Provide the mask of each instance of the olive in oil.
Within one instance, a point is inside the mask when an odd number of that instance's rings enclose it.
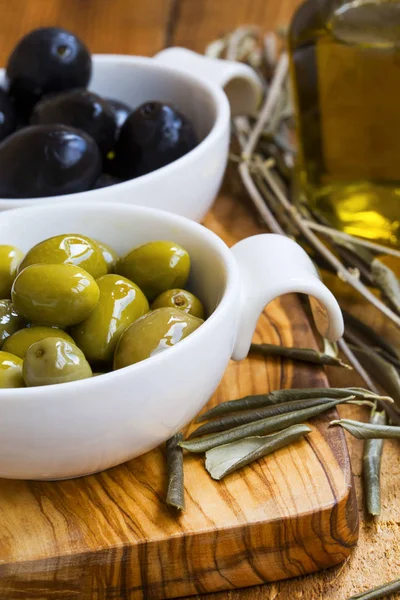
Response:
[[[400,247],[400,1],[378,0],[343,2],[335,0],[308,0],[299,9],[293,18],[290,34],[290,62],[296,108],[299,144],[298,174],[300,186],[312,206],[336,227],[348,233],[393,246]]]

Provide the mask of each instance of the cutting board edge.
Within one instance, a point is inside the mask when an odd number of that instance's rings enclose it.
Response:
[[[319,519],[331,522],[330,532],[334,535],[319,538],[320,548],[316,543],[312,511],[302,514],[303,520],[309,518],[310,535],[298,539],[282,553],[282,546],[269,546],[261,543],[273,535],[272,530],[279,520],[248,523],[229,528],[177,536],[160,541],[142,541],[135,545],[123,545],[105,549],[61,556],[51,561],[47,558],[0,564],[0,588],[7,598],[22,597],[18,595],[24,590],[27,599],[33,596],[37,579],[45,598],[51,598],[53,576],[55,571],[67,587],[77,581],[82,568],[96,569],[103,584],[101,591],[109,594],[128,593],[130,598],[150,598],[157,600],[246,587],[307,574],[342,563],[348,557],[358,541],[358,514],[354,487],[350,481],[342,497],[320,512]],[[210,554],[205,563],[211,566],[202,569],[183,569],[191,564],[187,557],[195,553],[204,561],[204,551],[208,547]],[[161,561],[162,553],[160,547],[165,546],[164,560],[166,564],[159,564],[159,568],[164,574],[171,573],[169,580],[165,577],[161,580],[151,575],[155,560]],[[236,561],[233,540],[251,544],[242,555],[240,562]],[[338,542],[335,524],[342,519],[339,530],[346,526],[347,538]],[[86,589],[81,588],[82,600],[91,598],[95,590],[91,586]],[[330,546],[330,551],[321,558],[321,547]],[[116,566],[122,576],[115,582]],[[304,555],[310,558],[310,564],[305,566]],[[221,556],[228,546],[232,549],[227,555]],[[296,559],[297,551],[301,556],[301,562]],[[46,579],[49,585],[48,591],[44,586]],[[141,582],[137,583],[138,570]],[[192,547],[195,539],[197,550]],[[337,552],[331,552],[336,544]],[[252,539],[254,534],[259,543]],[[171,556],[175,556],[171,566]],[[291,521],[289,517],[283,521]]]

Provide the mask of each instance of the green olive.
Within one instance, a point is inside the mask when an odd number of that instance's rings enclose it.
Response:
[[[12,335],[17,331],[25,326],[25,322],[23,318],[17,313],[13,307],[11,300],[0,300],[0,349],[4,342],[8,337]]]
[[[85,236],[77,234],[69,234],[65,235],[60,235],[44,240],[29,250],[19,267],[19,273],[29,265],[38,264],[69,264],[77,266],[85,270],[95,279],[107,273],[107,265],[101,249],[95,241]]]
[[[176,288],[183,288],[188,280],[190,268],[190,257],[186,250],[174,243],[169,241],[153,241],[134,249],[117,263],[116,271],[120,274],[126,277],[138,285],[150,301],[167,289]]]
[[[23,376],[27,386],[35,386],[48,385],[68,382],[88,378],[92,376],[92,372],[90,366],[81,350],[73,344],[64,339],[52,337],[38,341],[30,346],[26,353],[23,363]]]
[[[17,312],[28,320],[39,324],[54,325],[62,328],[79,323],[88,317],[97,304],[99,297],[99,288],[92,276],[82,269],[73,265],[65,264],[36,264],[27,267],[19,273],[13,284],[12,293],[12,301]]]
[[[153,302],[151,306],[152,310],[165,307],[175,308],[199,318],[204,318],[204,309],[199,299],[187,290],[177,289],[168,290],[160,294]]]
[[[118,369],[136,363],[168,349],[175,345],[199,327],[203,322],[203,320],[179,310],[171,308],[161,308],[150,312],[140,318],[131,325],[121,337],[116,347],[114,355],[114,369]]]
[[[96,242],[100,249],[102,253],[107,266],[108,273],[114,273],[116,265],[119,259],[118,254],[108,245],[103,242],[100,242],[96,240]]]
[[[74,340],[66,333],[60,329],[47,326],[42,326],[38,325],[23,329],[21,329],[8,338],[4,343],[3,348],[4,351],[9,352],[23,359],[28,349],[33,343],[51,337],[57,337],[68,341],[73,344]]]
[[[0,388],[14,388],[25,387],[22,371],[23,362],[20,358],[9,353],[8,352],[0,351]]]
[[[99,302],[94,310],[84,321],[71,329],[71,334],[79,348],[83,351],[87,359],[91,362],[108,362],[112,360],[115,347],[121,335],[134,321],[149,311],[148,301],[139,287],[121,275],[108,274],[98,279],[97,282],[100,292]]]
[[[23,252],[14,246],[6,245],[0,245],[0,298],[4,298],[9,299],[11,296],[11,288],[17,272],[18,267],[23,257]]]

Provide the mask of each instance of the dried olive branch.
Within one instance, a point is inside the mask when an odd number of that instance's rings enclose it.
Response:
[[[355,370],[361,377],[369,389],[374,393],[379,394],[379,390],[372,380],[367,372],[361,364],[357,358],[344,339],[338,340],[338,345],[341,350]]]
[[[373,305],[390,319],[400,328],[400,317],[396,314],[383,302],[376,297],[359,279],[351,270],[345,267],[342,263],[321,241],[311,230],[296,207],[289,201],[276,181],[270,167],[264,162],[259,164],[262,172],[270,187],[273,191],[276,197],[288,213],[292,215],[293,219],[303,235],[312,246],[334,267],[341,278],[348,283],[368,300]]]
[[[245,144],[242,148],[242,161],[239,167],[239,172],[243,182],[257,210],[269,229],[275,233],[281,234],[285,233],[280,225],[267,205],[264,198],[259,191],[250,172],[248,161],[251,157],[258,140],[264,128],[265,124],[271,117],[274,110],[281,91],[282,86],[287,75],[288,67],[288,60],[286,55],[282,55],[279,61],[275,72],[274,77],[254,128],[250,130],[248,138]],[[235,124],[238,119],[234,119]]]
[[[363,239],[327,226],[315,222],[307,219],[302,219],[307,224],[309,228],[327,235],[333,239],[338,238],[342,238],[354,244],[364,246],[381,253],[395,256],[400,258],[400,251],[394,248],[388,247],[369,240]]]
[[[245,61],[254,66],[262,73],[268,90],[264,103],[255,120],[241,117],[234,120],[233,131],[242,151],[241,161],[237,161],[239,174],[251,200],[263,221],[272,232],[291,236],[305,246],[318,266],[336,274],[396,325],[400,328],[400,282],[394,272],[378,259],[380,254],[400,257],[400,251],[369,240],[365,240],[334,229],[329,222],[307,205],[307,199],[299,198],[299,204],[293,201],[289,189],[296,151],[292,143],[290,122],[293,112],[290,95],[287,56],[284,52],[278,60],[277,35],[269,32],[262,41],[257,29],[242,27],[236,33],[226,36],[218,48],[218,56]],[[339,348],[375,396],[374,406],[384,410],[393,425],[400,425],[400,365],[398,352],[366,325],[347,314],[345,338],[339,342]],[[266,416],[271,412],[269,408],[254,408],[274,403],[272,396],[265,395],[224,403],[202,416],[200,420],[233,411],[232,416],[218,418],[200,427],[195,433],[199,435],[218,430],[223,427],[243,424],[251,418]],[[366,482],[367,495],[379,495],[379,477]],[[399,406],[393,406],[379,394],[378,384],[391,393]],[[364,459],[372,463],[376,458],[373,453],[376,444],[366,444]],[[235,412],[240,407],[253,408],[247,415]],[[389,435],[397,434],[396,428],[386,426],[385,430]],[[371,290],[371,286],[382,293],[378,299]],[[267,347],[265,353],[277,353],[273,347]],[[256,44],[263,48],[261,60]],[[291,356],[295,352],[300,349],[290,349]],[[282,354],[289,349],[281,349]]]
[[[393,581],[389,581],[389,582],[367,591],[348,598],[348,600],[377,600],[380,598],[387,598],[396,592],[400,592],[400,579],[396,579]]]
[[[201,453],[218,446],[253,436],[266,435],[271,433],[275,433],[293,425],[301,424],[304,421],[327,412],[338,404],[344,403],[355,399],[355,395],[351,395],[343,398],[332,400],[316,406],[309,407],[283,414],[265,418],[241,425],[232,428],[221,432],[206,434],[200,438],[196,438],[179,442],[180,447],[195,453]]]
[[[367,591],[352,596],[347,600],[376,600],[384,598],[387,598],[393,594],[400,591],[400,579],[397,579],[379,586]]]
[[[267,206],[263,197],[260,193],[250,173],[248,163],[242,162],[239,167],[239,171],[243,182],[255,206],[268,228],[275,233],[281,234],[285,233],[272,213]]]
[[[234,132],[240,131],[239,142],[242,147],[242,161],[239,165],[239,173],[252,201],[264,222],[272,232],[283,234],[292,234],[293,227],[289,233],[274,211],[268,196],[259,189],[254,171],[263,177],[273,194],[297,227],[305,240],[333,268],[340,278],[349,284],[374,306],[400,327],[400,316],[391,307],[398,305],[389,300],[388,304],[376,297],[360,279],[360,272],[350,264],[346,266],[320,239],[314,232],[314,230],[329,236],[348,240],[354,245],[369,247],[376,251],[380,251],[396,256],[400,256],[400,252],[340,232],[304,217],[299,210],[288,198],[282,186],[278,183],[279,179],[270,160],[266,163],[256,154],[259,141],[266,131],[277,133],[281,125],[290,114],[290,100],[288,96],[288,57],[286,53],[282,53],[275,69],[266,98],[253,127],[249,128],[247,119],[245,134],[243,126],[244,118],[234,120]],[[243,27],[225,38],[225,44],[221,44],[218,49],[218,56],[223,57],[225,50],[231,59],[243,60],[245,55],[243,49],[246,45],[246,40],[251,36],[254,54],[257,32],[255,28]]]
[[[288,75],[288,70],[289,66],[287,53],[283,53],[280,58],[275,71],[273,79],[264,103],[257,118],[255,125],[251,130],[248,140],[242,152],[243,159],[248,160],[251,158],[261,135],[272,116],[275,110]]]

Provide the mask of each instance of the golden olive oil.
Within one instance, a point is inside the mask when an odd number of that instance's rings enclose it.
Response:
[[[385,0],[342,2],[335,0],[308,0],[298,10],[292,22],[290,34],[290,58],[296,108],[299,144],[298,174],[301,188],[314,208],[336,227],[349,233],[394,246],[400,246],[400,1]]]

